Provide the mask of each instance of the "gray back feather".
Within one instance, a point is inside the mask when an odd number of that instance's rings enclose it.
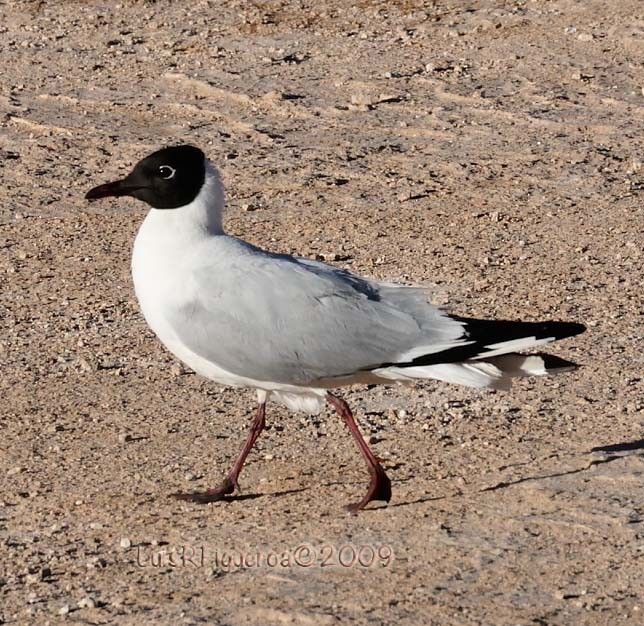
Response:
[[[200,246],[186,261],[191,268],[189,281],[177,287],[178,303],[170,312],[168,320],[179,339],[195,353],[232,373],[257,380],[300,385],[310,384],[319,379],[349,375],[355,372],[375,368],[384,363],[394,363],[419,346],[427,347],[427,352],[456,343],[463,333],[462,325],[428,303],[426,290],[374,282],[311,260],[266,252],[235,238],[224,236],[207,240],[206,249]],[[198,258],[208,260],[195,268]]]

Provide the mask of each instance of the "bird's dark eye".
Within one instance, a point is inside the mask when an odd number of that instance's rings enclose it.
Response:
[[[168,180],[173,178],[175,176],[176,170],[172,167],[168,165],[161,165],[158,169],[159,176],[164,179]]]

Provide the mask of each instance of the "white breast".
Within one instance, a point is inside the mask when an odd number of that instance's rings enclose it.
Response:
[[[140,228],[135,240],[132,257],[132,272],[135,291],[143,314],[148,324],[166,347],[189,366],[205,376],[212,377],[212,367],[206,374],[203,359],[186,349],[176,336],[165,313],[179,304],[182,298],[189,299],[189,283],[186,279],[186,263],[192,253],[209,238],[223,235],[222,216],[224,201],[224,192],[217,170],[207,162],[205,182],[197,197],[188,205],[175,209],[151,209]]]
[[[205,182],[196,198],[188,205],[174,209],[151,209],[140,228],[135,240],[132,258],[132,272],[136,294],[147,322],[155,333],[164,341],[172,334],[164,320],[163,313],[168,298],[173,296],[183,283],[181,269],[187,256],[197,246],[208,238],[222,234],[222,216],[224,205],[224,193],[219,174],[211,164],[206,162]]]

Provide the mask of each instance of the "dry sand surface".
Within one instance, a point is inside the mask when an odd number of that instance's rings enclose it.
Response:
[[[0,623],[303,625],[362,624],[428,625],[641,624],[644,619],[644,479],[642,299],[644,16],[641,0],[362,2],[263,1],[125,2],[0,1],[0,250],[1,294]],[[229,502],[200,506],[174,501],[168,493],[211,486],[220,479],[242,440],[255,404],[254,391],[221,388],[180,367],[147,328],[134,298],[129,267],[131,243],[147,208],[131,199],[87,205],[82,196],[92,185],[121,176],[151,150],[176,142],[197,143],[221,168],[228,191],[227,230],[264,247],[314,257],[378,278],[430,285],[437,301],[457,313],[488,317],[584,321],[588,332],[553,346],[551,352],[584,365],[573,374],[520,381],[511,392],[479,392],[440,383],[375,389],[355,388],[344,393],[393,480],[393,500],[351,517],[341,507],[365,493],[367,472],[340,420],[327,411],[314,419],[269,406],[269,426],[241,477],[242,494]],[[247,555],[241,569],[221,557]],[[352,545],[363,561],[352,563]]]

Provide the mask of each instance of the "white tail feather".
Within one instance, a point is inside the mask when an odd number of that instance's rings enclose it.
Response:
[[[552,357],[546,357],[554,362],[554,366],[548,367],[542,355],[524,355],[512,353],[483,360],[471,360],[459,363],[452,363],[403,368],[391,367],[373,371],[380,377],[393,380],[428,379],[436,379],[446,382],[478,388],[510,389],[511,379],[515,377],[534,376],[539,376],[571,370],[575,368],[574,364]]]
[[[534,336],[515,339],[485,346],[486,350],[487,351],[478,356],[472,358],[479,359],[483,359],[487,360],[488,358],[510,353],[515,351],[528,349],[547,344],[554,341],[555,337],[537,339]]]

